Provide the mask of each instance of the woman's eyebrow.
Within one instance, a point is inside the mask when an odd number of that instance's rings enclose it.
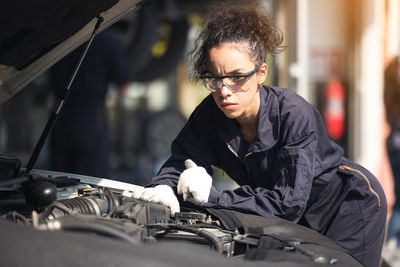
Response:
[[[222,75],[221,74],[217,74],[213,72],[209,71],[206,71],[207,74],[217,76],[228,76],[234,74],[242,74],[245,70],[241,68],[237,68],[239,69],[235,69]]]
[[[227,75],[232,74],[241,74],[245,72],[245,70],[241,68],[239,68],[234,70],[233,70],[227,73]]]

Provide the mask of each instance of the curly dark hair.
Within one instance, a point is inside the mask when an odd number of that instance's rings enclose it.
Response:
[[[265,62],[267,53],[274,54],[281,52],[286,47],[283,44],[283,36],[281,32],[273,23],[269,16],[264,12],[262,7],[254,3],[241,5],[236,3],[228,2],[219,3],[211,5],[207,14],[201,26],[200,33],[194,41],[194,47],[190,54],[193,65],[193,69],[191,75],[192,80],[197,80],[206,70],[207,57],[210,49],[224,42],[239,43],[246,43],[250,57],[258,64]]]
[[[385,71],[384,78],[384,101],[386,109],[387,118],[389,122],[400,116],[400,57],[398,56],[392,60],[388,66]]]

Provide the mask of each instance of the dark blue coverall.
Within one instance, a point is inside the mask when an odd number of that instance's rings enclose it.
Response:
[[[69,172],[101,177],[108,177],[110,169],[109,157],[110,151],[109,129],[105,99],[110,83],[114,82],[117,86],[127,85],[131,80],[131,76],[122,44],[112,33],[106,30],[95,37],[90,47],[73,84],[70,89],[70,95],[53,129],[50,142],[51,164],[53,170]],[[83,52],[84,46],[81,46],[50,69],[50,79],[56,98],[62,94]]]
[[[225,208],[254,213],[266,217],[277,217],[306,226],[319,232],[348,250],[354,256],[367,266],[378,266],[385,233],[385,225],[387,209],[385,195],[377,179],[367,170],[343,157],[343,149],[329,139],[319,112],[310,104],[291,90],[265,86],[260,88],[261,104],[259,114],[257,136],[251,145],[244,140],[236,120],[227,118],[216,105],[211,95],[205,98],[192,114],[187,123],[172,144],[172,154],[155,177],[151,178],[150,185],[166,184],[175,189],[181,172],[185,169],[184,161],[190,157],[198,166],[203,166],[211,176],[213,172],[211,165],[223,169],[240,187],[234,190],[219,191],[212,187],[206,207]]]

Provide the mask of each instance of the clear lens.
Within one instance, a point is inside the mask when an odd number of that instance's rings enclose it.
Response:
[[[209,87],[213,90],[217,90],[221,89],[222,85],[223,87],[223,83],[222,79],[215,78],[211,78],[210,80],[209,78]]]
[[[221,79],[215,78],[205,78],[204,80],[203,78],[203,83],[206,88],[211,91],[214,92],[218,90],[222,87],[223,83]]]
[[[203,83],[206,88],[212,92],[215,92],[221,89],[223,85],[227,86],[232,92],[236,92],[241,91],[244,84],[252,75],[258,71],[259,67],[258,65],[254,70],[246,74],[241,75],[221,76],[207,77],[205,74],[202,78]]]
[[[224,84],[229,87],[229,89],[235,92],[240,90],[240,89],[242,85],[247,79],[242,77],[240,78],[235,77],[233,78],[225,78],[224,81],[222,79],[218,78],[204,78],[203,81],[204,86],[209,90],[213,92],[220,90]]]

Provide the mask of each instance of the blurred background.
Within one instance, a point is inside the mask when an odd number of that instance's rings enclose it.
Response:
[[[58,145],[66,147],[51,150],[52,143],[48,140],[35,168],[78,173],[143,185],[155,174],[170,154],[170,145],[192,111],[209,92],[200,84],[189,82],[190,63],[186,55],[192,46],[192,40],[201,22],[209,0],[157,0],[137,12],[129,15],[105,31],[115,40],[118,54],[112,56],[115,66],[119,66],[119,73],[113,73],[103,81],[104,91],[96,98],[97,92],[88,90],[88,95],[81,97],[87,85],[97,84],[105,75],[98,72],[97,58],[106,57],[107,52],[98,52],[93,46],[91,58],[88,53],[88,65],[80,71],[84,78],[80,88],[71,88],[70,104],[64,108],[65,113],[70,112],[70,120],[60,118],[57,125],[61,125],[63,120],[72,125],[73,135],[60,127]],[[395,181],[388,156],[386,142],[391,131],[387,120],[384,102],[384,72],[389,64],[400,53],[400,0],[253,0],[240,2],[258,2],[268,11],[283,34],[287,49],[281,54],[268,57],[269,75],[266,84],[290,88],[312,103],[322,114],[329,134],[333,140],[343,147],[347,157],[363,165],[378,177],[386,193],[390,217],[395,200]],[[73,67],[57,64],[12,98],[0,106],[0,150],[2,154],[12,154],[20,158],[25,167],[44,127],[56,98],[54,81],[59,87],[69,78]],[[67,167],[57,168],[55,157],[62,157],[69,147],[71,134],[84,146],[89,142],[109,144],[109,152],[104,152],[106,163],[99,163],[98,172],[89,171],[89,166],[80,166],[79,170]],[[95,100],[102,106],[101,111],[106,127],[100,131],[78,122],[87,114]],[[384,257],[394,266],[400,263],[400,241],[389,249],[385,246]],[[215,170],[214,181],[216,188],[231,188],[235,186],[223,171]],[[400,235],[400,205],[398,200],[392,214],[397,214],[397,235]],[[93,164],[98,162],[96,156],[103,153],[93,150]],[[400,86],[400,68],[395,75]],[[104,136],[92,137],[102,131]],[[400,166],[400,153],[396,152]],[[400,129],[398,141],[400,152]],[[396,188],[400,190],[399,181]]]
[[[291,88],[318,108],[323,115],[330,137],[344,148],[347,157],[365,166],[378,177],[386,189],[389,202],[393,189],[393,182],[385,148],[385,138],[388,132],[383,99],[384,70],[389,61],[398,54],[400,46],[400,0],[253,0],[260,3],[270,14],[283,33],[287,49],[281,54],[268,58],[269,72],[267,84]],[[129,15],[107,30],[122,43],[131,79],[121,94],[118,83],[109,82],[105,100],[111,144],[111,152],[108,158],[111,170],[107,178],[143,185],[155,174],[170,152],[170,144],[194,108],[209,92],[199,84],[193,84],[188,79],[190,65],[186,56],[191,47],[191,40],[201,22],[209,0],[158,0],[133,14]],[[0,150],[4,154],[13,154],[21,158],[25,166],[44,126],[55,98],[49,76],[50,70],[11,99],[2,104],[0,116]],[[36,168],[51,169],[52,157],[48,144],[41,154]],[[216,171],[223,184],[226,179],[223,173]]]

